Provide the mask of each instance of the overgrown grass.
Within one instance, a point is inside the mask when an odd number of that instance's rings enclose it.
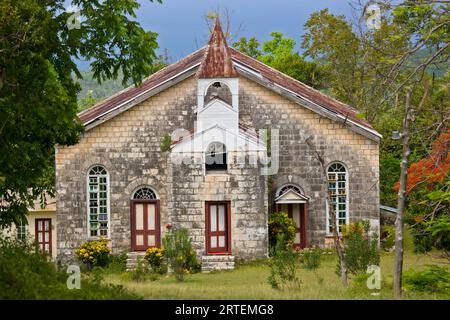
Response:
[[[336,255],[324,255],[320,267],[315,271],[311,271],[298,267],[297,274],[302,283],[298,288],[292,288],[281,291],[276,289],[272,289],[267,280],[270,271],[266,260],[237,265],[236,269],[232,271],[217,272],[206,274],[200,273],[187,276],[184,283],[177,282],[173,275],[161,276],[157,281],[146,281],[139,283],[133,282],[124,274],[107,275],[106,280],[112,283],[121,285],[147,299],[392,299],[392,274],[394,263],[394,253],[381,253],[381,259],[382,287],[380,292],[369,291],[363,281],[359,283],[351,278],[348,289],[343,289],[340,284],[340,280],[335,273]],[[405,254],[405,270],[412,269],[419,270],[430,264],[448,265],[448,261],[438,258],[436,254],[425,255],[412,253],[409,249]],[[406,291],[403,299],[441,299],[450,298],[441,294]]]

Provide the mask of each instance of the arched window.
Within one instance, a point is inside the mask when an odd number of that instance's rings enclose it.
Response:
[[[144,187],[139,189],[134,193],[133,198],[133,200],[154,200],[158,199],[157,194],[151,189],[147,187]]]
[[[98,165],[90,168],[88,175],[88,203],[89,225],[89,235],[92,237],[96,237],[101,236],[106,237],[108,236],[109,222],[109,179],[107,170],[102,166]]]
[[[205,167],[206,173],[223,173],[227,171],[227,156],[226,147],[223,143],[217,142],[213,142],[208,145],[205,154]]]
[[[215,98],[219,98],[224,101],[231,106],[232,104],[232,94],[228,86],[225,84],[221,82],[215,82],[209,86],[205,95],[204,100],[204,105],[206,106],[209,102]]]
[[[328,191],[331,197],[333,207],[336,215],[336,219],[338,226],[338,231],[341,232],[342,230],[342,226],[348,223],[349,216],[348,211],[348,177],[347,170],[343,164],[339,163],[333,163],[329,165],[327,170],[328,186]],[[332,231],[332,223],[331,218],[328,211],[328,205],[327,207],[327,230],[330,234]]]

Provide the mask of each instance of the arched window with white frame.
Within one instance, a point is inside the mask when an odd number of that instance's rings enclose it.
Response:
[[[327,169],[328,191],[330,195],[332,203],[336,216],[336,220],[339,232],[343,231],[342,230],[342,226],[348,224],[349,220],[349,216],[348,189],[348,172],[346,168],[343,164],[338,162],[334,162],[329,165]],[[332,234],[332,221],[329,210],[328,205],[327,206],[327,232]]]
[[[109,207],[109,176],[107,171],[102,165],[96,165],[89,170],[88,175],[88,205],[89,235],[92,237],[108,237],[109,233],[109,214],[110,216]]]

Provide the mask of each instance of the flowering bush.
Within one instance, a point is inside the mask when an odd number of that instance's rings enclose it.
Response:
[[[146,250],[145,257],[144,257],[151,267],[153,271],[155,271],[159,273],[165,273],[166,269],[164,263],[164,250],[159,248],[150,248]]]
[[[278,236],[284,235],[284,239],[287,246],[291,246],[294,242],[296,230],[296,226],[294,220],[289,218],[288,213],[278,212],[276,213],[272,213],[269,217],[268,226],[269,224],[269,243],[272,248],[274,248],[276,244]]]
[[[97,266],[104,267],[108,264],[111,252],[108,246],[107,240],[103,239],[95,240],[88,241],[82,244],[75,252],[75,253],[79,260],[89,266]]]
[[[357,222],[351,223],[343,228],[344,252],[347,262],[348,272],[355,275],[364,274],[367,270],[368,266],[373,265],[379,265],[380,257],[378,250],[378,240],[376,235],[372,239],[369,234],[370,225],[368,221]],[[336,272],[339,274],[340,266],[338,261]]]
[[[182,228],[178,230],[170,228],[166,235],[163,239],[163,243],[166,257],[168,262],[172,269],[178,281],[184,281],[184,275],[195,272],[199,267],[194,249],[192,247],[192,243],[187,230]]]

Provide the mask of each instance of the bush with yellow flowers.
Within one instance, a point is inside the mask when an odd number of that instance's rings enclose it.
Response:
[[[88,266],[97,266],[104,267],[108,264],[111,253],[110,249],[109,249],[107,240],[103,239],[97,240],[91,240],[84,243],[74,252],[80,261]]]
[[[152,248],[147,249],[144,257],[145,259],[149,264],[153,271],[160,273],[165,273],[167,270],[166,266],[165,268],[164,250],[159,248],[154,247]]]

